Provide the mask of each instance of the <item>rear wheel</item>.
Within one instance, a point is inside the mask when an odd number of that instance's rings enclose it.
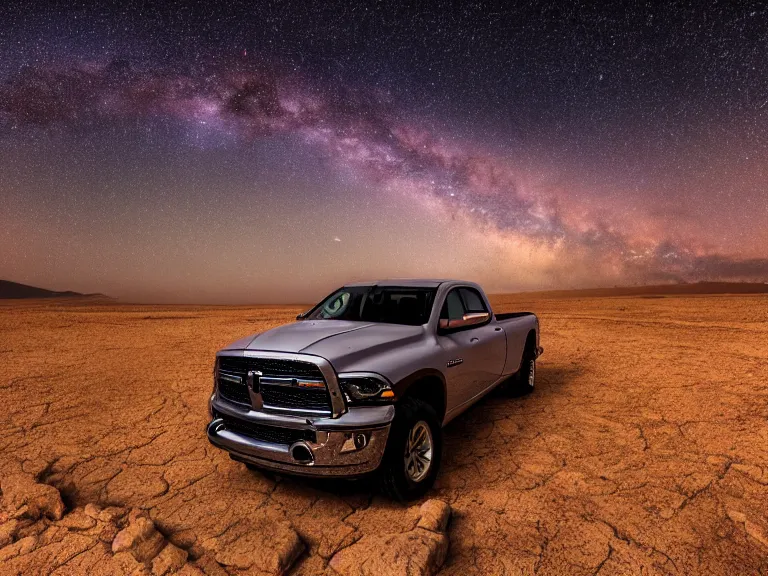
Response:
[[[527,346],[522,358],[521,365],[519,370],[513,379],[513,389],[517,394],[522,395],[531,393],[535,389],[536,367],[536,356],[535,351],[532,346]]]
[[[414,500],[424,495],[432,486],[439,470],[442,448],[442,431],[434,409],[424,401],[412,398],[405,398],[397,405],[395,418],[392,423],[380,473],[383,490],[393,498],[403,501]]]

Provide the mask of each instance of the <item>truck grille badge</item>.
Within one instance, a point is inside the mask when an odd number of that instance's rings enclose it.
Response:
[[[259,382],[263,372],[252,370],[247,372],[247,387],[257,394],[259,391]]]
[[[263,398],[260,389],[260,379],[262,375],[262,371],[252,370],[247,371],[247,385],[253,409],[257,410],[261,410],[263,406]]]

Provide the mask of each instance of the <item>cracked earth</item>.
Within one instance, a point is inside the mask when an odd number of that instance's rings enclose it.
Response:
[[[552,299],[513,295],[491,298],[498,310],[534,310],[541,318],[543,347],[535,393],[521,398],[497,391],[446,427],[442,473],[426,499],[407,507],[377,495],[370,482],[316,482],[251,472],[208,444],[204,433],[214,351],[240,336],[291,321],[301,307],[175,307],[88,304],[57,301],[7,302],[0,304],[0,491],[0,574],[350,574],[768,574],[768,298],[760,296]]]

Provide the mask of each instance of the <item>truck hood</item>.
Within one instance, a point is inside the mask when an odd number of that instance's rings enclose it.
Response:
[[[243,338],[227,346],[224,350],[255,350],[298,353],[303,351],[308,347],[326,339],[352,331],[356,331],[372,325],[364,322],[356,322],[336,320],[322,320],[320,321],[303,321],[281,326]]]
[[[419,339],[423,333],[422,326],[414,326],[334,320],[306,320],[282,326],[237,341],[229,345],[225,350],[254,350],[281,352],[314,354],[327,359],[336,365],[335,360],[344,360],[341,364],[363,355],[375,354],[379,351],[389,350]]]

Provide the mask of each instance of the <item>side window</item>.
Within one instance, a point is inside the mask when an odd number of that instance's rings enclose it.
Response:
[[[461,319],[465,313],[461,298],[458,289],[453,289],[447,296],[441,312],[440,318],[452,320],[457,319]]]
[[[481,312],[487,312],[486,307],[481,297],[476,290],[469,288],[460,288],[459,290],[465,306],[468,313]]]

